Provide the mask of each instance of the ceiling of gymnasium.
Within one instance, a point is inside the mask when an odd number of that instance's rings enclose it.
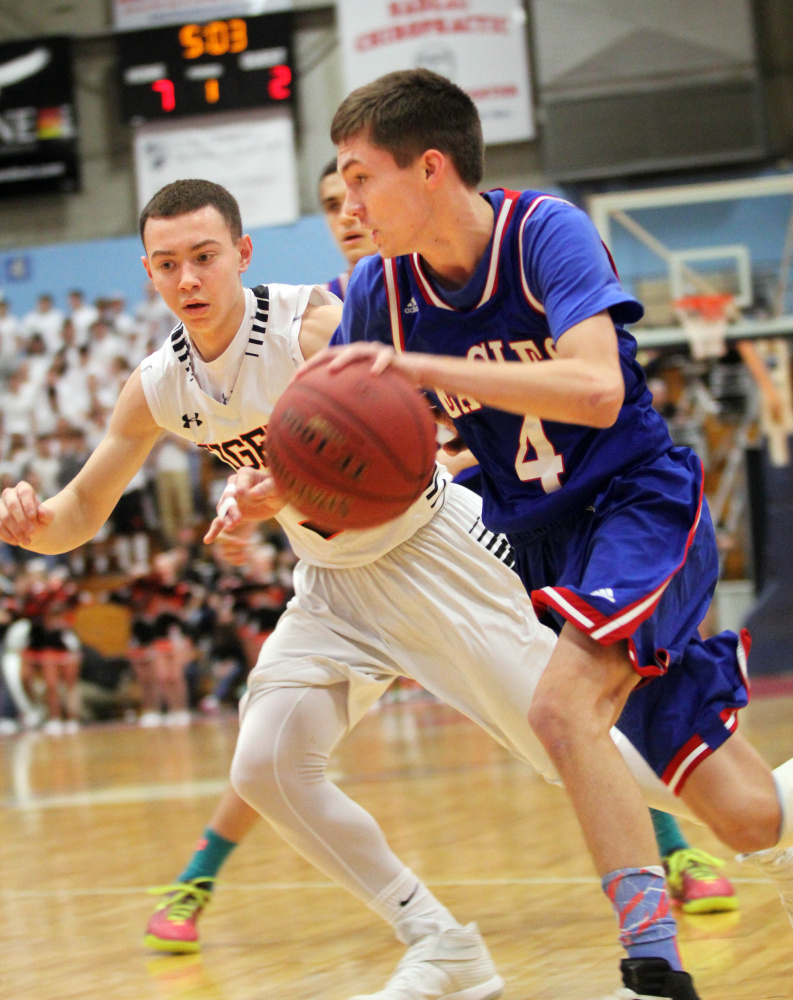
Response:
[[[103,35],[112,30],[112,0],[2,0],[0,7],[0,42],[37,36],[63,34],[79,37]],[[333,5],[334,0],[294,0],[295,10],[307,9]]]
[[[111,23],[110,0],[25,0],[3,0],[0,10],[0,39],[7,40],[37,36],[63,34],[76,36],[97,35],[108,31]]]

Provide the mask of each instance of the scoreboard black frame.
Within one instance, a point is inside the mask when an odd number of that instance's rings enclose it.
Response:
[[[126,124],[134,125],[183,117],[277,105],[290,105],[294,100],[293,15],[289,12],[252,16],[228,17],[120,33],[116,35],[116,60],[122,111]]]

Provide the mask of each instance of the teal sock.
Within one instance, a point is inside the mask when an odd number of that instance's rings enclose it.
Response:
[[[178,878],[179,883],[201,878],[214,878],[238,843],[226,839],[207,827],[198,843],[195,851],[187,866]]]
[[[690,846],[684,836],[676,820],[672,815],[655,809],[651,807],[650,812],[656,839],[661,857],[667,857],[676,851],[686,849]]]

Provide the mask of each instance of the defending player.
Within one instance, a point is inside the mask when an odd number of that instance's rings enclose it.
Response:
[[[345,209],[372,230],[383,260],[365,260],[350,282],[339,343],[370,339],[392,346],[357,345],[336,361],[370,352],[375,370],[393,363],[435,394],[482,467],[485,524],[511,537],[521,577],[537,608],[560,617],[562,632],[531,707],[530,720],[563,778],[618,919],[629,958],[621,966],[628,997],[695,998],[693,986],[681,967],[650,824],[637,788],[607,735],[616,720],[659,775],[732,848],[752,852],[793,842],[793,761],[772,773],[735,730],[738,710],[746,703],[746,639],[726,632],[703,643],[696,631],[713,594],[717,575],[715,543],[703,491],[701,464],[689,450],[673,448],[662,420],[652,410],[642,371],[635,361],[635,342],[620,325],[640,319],[642,306],[622,290],[607,253],[586,215],[560,199],[534,192],[478,192],[484,150],[477,112],[471,100],[448,80],[420,69],[388,75],[346,97],[333,120],[332,135],[348,193]],[[751,856],[768,873],[793,883],[793,852],[779,849]]]
[[[257,821],[260,816],[229,786],[223,792],[198,842],[196,849],[175,882],[152,889],[152,893],[163,897],[148,922],[144,938],[144,945],[155,950],[173,953],[196,952],[200,947],[197,923],[204,908],[210,900],[214,880],[231,854]],[[323,169],[318,182],[319,201],[331,236],[348,264],[347,270],[323,286],[343,301],[352,270],[361,258],[378,253],[370,234],[355,217],[344,212],[343,207],[346,194],[344,183],[337,171],[335,158]],[[244,560],[250,537],[250,532],[238,532],[222,538],[226,556],[236,561]]]
[[[335,746],[398,675],[406,674],[468,716],[552,781],[556,778],[547,756],[525,721],[534,691],[555,640],[550,630],[540,625],[513,571],[497,557],[509,554],[507,542],[482,527],[479,500],[468,491],[452,487],[438,469],[424,495],[400,518],[379,528],[326,536],[289,507],[257,495],[256,479],[263,477],[266,425],[274,403],[304,359],[326,343],[340,316],[331,296],[317,286],[243,286],[241,278],[251,261],[251,240],[242,234],[238,207],[227,191],[206,181],[179,181],[156,194],[141,217],[146,269],[160,294],[181,321],[162,348],[143,362],[124,386],[106,435],[76,478],[54,498],[40,503],[27,482],[3,491],[0,503],[0,539],[43,553],[65,552],[94,536],[165,427],[239,468],[238,501],[225,516],[236,525],[248,481],[257,516],[276,512],[301,560],[295,572],[295,597],[266,644],[251,675],[232,771],[232,785],[297,851],[390,923],[409,950],[380,1000],[399,998],[489,1000],[501,994],[503,983],[474,924],[463,927],[391,851],[374,819],[327,780],[326,766]],[[209,538],[215,537],[224,522],[215,521]],[[441,656],[437,636],[446,638]]]

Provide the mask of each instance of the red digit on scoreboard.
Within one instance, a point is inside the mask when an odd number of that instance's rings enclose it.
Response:
[[[174,85],[171,79],[163,78],[152,82],[152,90],[160,94],[162,110],[169,113],[175,109],[175,96]]]
[[[277,65],[270,68],[270,74],[271,78],[268,84],[268,92],[270,97],[274,100],[285,100],[291,96],[290,86],[292,79],[292,72],[289,66],[285,65]]]

